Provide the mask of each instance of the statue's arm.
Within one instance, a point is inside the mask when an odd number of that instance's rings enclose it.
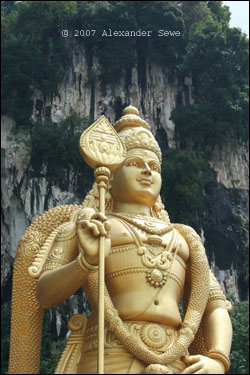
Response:
[[[227,302],[223,293],[217,281],[211,271],[210,282],[210,292],[208,301],[206,309],[204,314],[203,321],[203,330],[205,342],[208,352],[215,349],[224,353],[229,356],[231,348],[232,338],[232,326],[230,318],[228,312],[228,307]]]
[[[87,269],[84,273],[84,268],[81,268],[78,257],[78,247],[75,222],[68,222],[63,230],[58,234],[44,266],[37,285],[37,297],[39,302],[43,308],[49,308],[64,301],[76,292],[82,285],[86,279],[88,274]]]
[[[219,356],[224,356],[224,354],[229,357],[231,347],[232,339],[232,326],[230,318],[224,301],[213,301],[213,302],[209,302],[205,313],[203,319],[203,330],[205,343],[208,351],[208,356],[213,359],[222,364],[224,368],[224,372],[228,370],[227,365],[224,361],[228,361],[226,357],[223,358]],[[228,363],[229,366],[229,360]]]
[[[230,364],[229,357],[232,339],[232,327],[230,318],[228,312],[228,305],[225,297],[218,282],[210,270],[210,289],[208,301],[202,320],[202,331],[207,353],[206,356],[200,355],[193,355],[184,357],[183,360],[188,366],[181,374],[193,374],[197,371],[206,371],[203,373],[214,374],[223,374],[228,371]],[[190,284],[190,278],[188,274],[187,283]]]
[[[37,289],[37,298],[39,302],[43,308],[49,308],[58,304],[62,302],[68,298],[76,292],[84,283],[87,277],[88,273],[83,271],[78,265],[78,260],[74,260],[68,264],[56,269],[52,271],[47,271],[42,274],[38,282]]]
[[[68,298],[76,292],[84,283],[87,279],[89,273],[97,271],[98,267],[99,237],[105,235],[105,254],[107,257],[111,243],[109,232],[110,226],[106,218],[103,214],[96,214],[94,210],[85,208],[81,210],[75,218],[64,226],[63,230],[58,233],[55,242],[52,247],[43,268],[42,273],[38,281],[37,288],[37,297],[39,302],[43,308],[49,308],[60,303]]]

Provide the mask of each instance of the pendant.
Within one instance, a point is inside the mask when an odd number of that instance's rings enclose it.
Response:
[[[160,271],[159,269],[152,269],[154,270],[147,271],[146,277],[148,282],[153,286],[156,287],[161,287],[166,283],[167,277],[167,273],[165,272]]]

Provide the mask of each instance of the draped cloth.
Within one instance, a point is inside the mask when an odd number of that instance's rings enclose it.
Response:
[[[149,367],[146,371],[147,365],[136,358],[124,348],[121,346],[120,348],[108,349],[104,349],[104,362],[105,374],[154,374],[180,374],[184,370],[186,366],[180,359],[175,361],[167,366],[159,366],[150,365],[153,371],[151,372]],[[78,364],[77,369],[77,374],[97,374],[97,350],[92,350],[84,355]]]
[[[166,366],[155,364],[148,365],[142,361],[138,359],[131,353],[126,350],[112,333],[108,329],[106,325],[104,335],[104,362],[105,374],[179,374],[186,366],[179,358]],[[141,344],[146,346],[151,350],[160,354],[167,348],[172,345],[178,333],[178,330],[160,324],[136,321],[134,322],[127,321],[125,324],[130,332],[134,334],[136,339],[140,340]],[[96,324],[86,329],[81,358],[77,365],[76,374],[93,374],[97,373],[97,353],[98,331],[97,325]],[[158,349],[152,349],[156,345]]]

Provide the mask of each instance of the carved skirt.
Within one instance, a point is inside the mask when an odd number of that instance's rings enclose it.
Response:
[[[104,364],[105,374],[180,374],[187,366],[179,359],[166,366],[159,365],[155,364],[149,365],[139,360],[132,354],[127,351],[110,331],[105,326],[104,343]],[[126,324],[129,331],[135,335],[135,339],[139,340],[141,344],[154,351],[160,354],[172,345],[177,333],[175,329],[160,324],[144,322],[127,322]],[[98,341],[97,324],[88,328],[85,333],[85,337],[82,355],[77,366],[77,374],[97,374],[97,349]]]

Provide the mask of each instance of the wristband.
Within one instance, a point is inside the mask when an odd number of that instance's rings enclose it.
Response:
[[[209,350],[208,354],[207,352],[207,357],[214,359],[216,359],[222,362],[225,368],[225,372],[227,372],[229,370],[230,366],[230,362],[229,358],[227,354],[220,350],[216,349],[212,348],[214,349]]]
[[[82,270],[86,272],[86,271],[91,272],[97,271],[99,266],[97,265],[93,265],[87,262],[83,255],[84,254],[79,254],[78,258],[77,256],[77,261],[79,265],[82,269]]]

